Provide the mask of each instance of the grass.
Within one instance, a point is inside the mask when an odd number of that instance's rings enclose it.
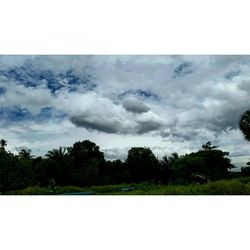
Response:
[[[174,185],[175,184],[163,185],[158,185],[150,183],[129,184],[109,185],[102,186],[82,187],[72,186],[56,187],[56,194],[62,194],[80,192],[92,192],[97,195],[250,195],[250,177],[245,177],[243,178],[238,178],[234,179],[224,180],[215,181],[204,184]],[[36,187],[28,187],[22,190],[10,192],[6,194],[29,195],[46,195],[53,194],[48,188],[44,187],[34,186]]]

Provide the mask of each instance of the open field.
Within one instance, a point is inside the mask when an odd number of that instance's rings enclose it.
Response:
[[[48,187],[29,187],[22,190],[5,193],[11,195],[11,194],[24,195],[49,195],[53,194],[62,195],[250,195],[250,177],[245,177],[243,178],[238,178],[226,180],[212,181],[205,184],[173,185],[175,184],[163,185],[158,185],[151,183],[130,184],[110,185],[103,186],[81,187],[73,186],[57,187],[53,193]]]

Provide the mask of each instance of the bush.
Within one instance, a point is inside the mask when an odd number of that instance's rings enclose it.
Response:
[[[28,187],[22,190],[14,192],[16,193],[14,194],[23,195],[46,195],[50,194],[48,189],[45,187],[34,186],[32,187]]]

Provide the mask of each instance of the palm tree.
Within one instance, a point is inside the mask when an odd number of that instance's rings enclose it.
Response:
[[[61,148],[63,147],[59,147],[59,149],[55,149],[48,151],[48,153],[46,155],[47,158],[54,160],[58,162],[62,161],[68,156],[68,152],[66,148],[65,147]]]
[[[0,145],[2,150],[5,150],[5,146],[7,146],[7,141],[3,139],[0,140]]]
[[[247,110],[241,117],[239,124],[239,127],[243,134],[246,140],[250,141],[250,110]]]
[[[29,149],[25,147],[21,148],[19,148],[19,154],[18,152],[19,156],[19,157],[27,159],[29,159],[33,158],[33,155],[31,155],[31,149]]]

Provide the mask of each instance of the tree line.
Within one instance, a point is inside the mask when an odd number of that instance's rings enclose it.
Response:
[[[75,143],[70,147],[61,147],[48,151],[44,157],[40,156],[36,157],[31,154],[31,150],[27,148],[19,148],[18,155],[6,150],[6,140],[2,139],[0,142],[0,191],[4,193],[11,190],[19,190],[31,186],[54,186],[52,185],[65,186],[70,185],[83,187],[95,185],[109,185],[125,183],[136,183],[150,181],[158,184],[179,183],[183,184],[195,181],[201,182],[206,179],[215,180],[230,177],[229,170],[234,167],[228,157],[229,153],[221,150],[214,146],[209,142],[203,145],[199,151],[181,156],[177,153],[173,153],[160,159],[156,157],[150,148],[144,147],[132,147],[128,152],[126,161],[116,160],[106,160],[98,145],[88,140],[80,141]]]

